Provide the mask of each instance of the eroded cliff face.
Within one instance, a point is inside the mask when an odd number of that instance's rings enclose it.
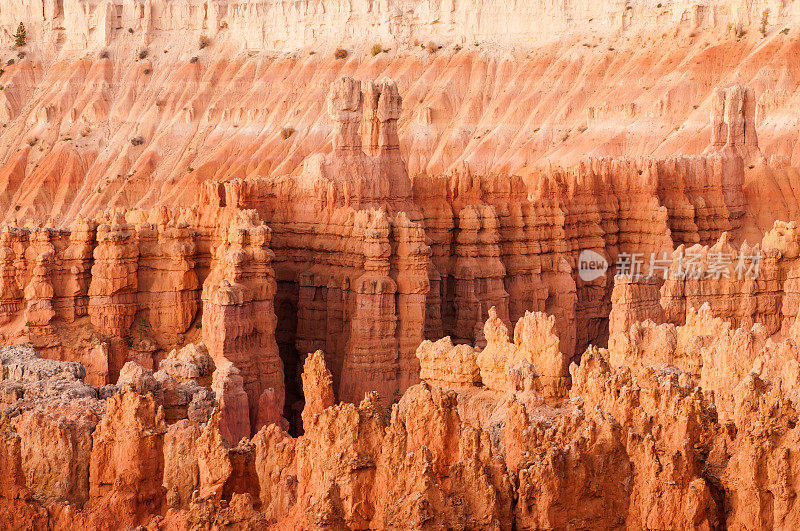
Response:
[[[621,35],[663,30],[664,26],[682,26],[702,29],[728,24],[744,27],[759,23],[763,12],[769,12],[774,20],[782,21],[798,14],[795,6],[774,0],[747,2],[739,0],[715,0],[711,2],[668,0],[656,6],[644,1],[599,3],[580,0],[505,3],[479,0],[456,4],[441,1],[393,0],[378,4],[362,1],[336,5],[322,1],[299,5],[289,3],[248,0],[234,2],[189,0],[176,4],[163,0],[134,1],[130,0],[75,0],[64,2],[53,0],[9,0],[0,14],[0,23],[8,33],[4,37],[14,33],[20,19],[30,23],[31,33],[48,49],[82,50],[88,47],[104,47],[128,33],[148,43],[167,31],[182,37],[205,34],[225,40],[232,48],[289,50],[314,45],[364,42],[373,39],[404,43],[435,38],[463,43],[476,40],[508,45],[526,42],[528,47],[542,45],[574,32],[602,35]]]
[[[291,174],[316,153],[333,151],[333,129],[324,100],[329,84],[345,74],[360,81],[392,78],[404,103],[401,113],[388,102],[381,111],[371,101],[381,88],[371,89],[364,126],[379,137],[378,113],[397,123],[398,145],[411,177],[439,179],[466,171],[483,176],[535,175],[549,163],[572,167],[585,157],[660,157],[703,154],[708,145],[739,137],[752,149],[755,118],[762,152],[799,164],[792,111],[796,94],[797,8],[794,4],[772,1],[660,2],[542,2],[441,4],[436,2],[313,4],[202,2],[44,2],[35,5],[18,0],[6,3],[0,13],[3,73],[0,77],[0,114],[5,126],[0,133],[0,212],[6,221],[69,224],[80,214],[89,219],[106,206],[149,209],[157,205],[192,207],[200,182],[250,177],[279,177]],[[760,165],[747,161],[746,181],[753,163],[752,204],[763,200],[767,185],[784,193],[771,194],[785,209],[797,210],[793,193],[787,194],[782,175],[759,175]],[[12,37],[20,21],[28,26],[28,45],[15,50]],[[734,83],[753,88],[748,92],[723,94]],[[749,115],[726,127],[728,116],[743,111]],[[337,46],[349,53],[343,60],[333,57]],[[373,44],[388,52],[371,55]],[[375,142],[364,149],[374,156]],[[748,135],[737,128],[747,122]],[[278,35],[298,31],[296,38]]]
[[[128,0],[9,1],[0,6],[0,319],[0,436],[0,528],[261,528],[292,529],[791,528],[800,526],[794,461],[800,360],[800,245],[796,124],[798,6],[779,1],[592,1],[316,3]],[[661,256],[661,271],[614,277],[618,258]],[[612,266],[589,278],[581,274],[580,256],[589,251]],[[718,271],[721,256],[745,274]],[[13,43],[20,21],[26,26],[27,43]]]
[[[324,105],[333,128],[332,152],[312,155],[289,175],[203,181],[190,208],[106,209],[87,219],[78,217],[69,229],[33,225],[3,227],[3,333],[7,342],[29,342],[48,358],[82,362],[93,385],[115,383],[127,361],[155,371],[170,351],[201,340],[217,366],[212,379],[222,409],[221,427],[230,442],[255,434],[264,424],[287,422],[298,433],[303,399],[300,371],[306,353],[322,349],[332,374],[336,399],[356,404],[366,392],[377,391],[384,407],[398,394],[419,381],[419,364],[414,352],[421,341],[448,335],[455,344],[487,344],[481,324],[494,306],[497,318],[509,326],[532,311],[549,313],[565,367],[591,344],[607,344],[613,269],[589,281],[579,277],[579,254],[589,249],[613,263],[621,254],[649,254],[713,242],[724,233],[740,240],[756,228],[745,223],[748,218],[768,219],[762,206],[746,203],[746,163],[753,162],[766,172],[777,171],[763,160],[753,125],[752,90],[738,85],[718,92],[712,119],[715,134],[704,155],[658,159],[588,159],[571,168],[547,168],[525,177],[475,174],[466,167],[447,177],[410,176],[399,148],[398,121],[404,105],[395,82],[387,78],[359,82],[345,75],[330,85]],[[680,314],[684,288],[669,285],[677,299],[665,313]],[[793,317],[789,296],[779,320]],[[784,289],[772,286],[773,300],[781,302]],[[553,382],[553,393],[567,384]]]

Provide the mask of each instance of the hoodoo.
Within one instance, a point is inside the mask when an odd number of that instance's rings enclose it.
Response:
[[[794,453],[800,441],[800,147],[798,143],[800,4],[773,0],[441,2],[437,0],[333,3],[253,0],[6,0],[0,14],[0,529],[785,529],[800,528],[800,465]]]

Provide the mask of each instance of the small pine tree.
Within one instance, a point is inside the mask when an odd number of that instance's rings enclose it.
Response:
[[[26,45],[26,41],[27,37],[25,27],[23,23],[20,24],[15,35],[15,43],[17,47],[22,47]]]

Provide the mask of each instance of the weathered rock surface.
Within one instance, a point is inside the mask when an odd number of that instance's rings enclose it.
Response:
[[[625,341],[608,350],[590,347],[570,370],[572,388],[560,400],[548,395],[547,375],[508,366],[506,389],[481,384],[482,354],[505,341],[505,352],[527,357],[534,338],[544,352],[559,344],[548,325],[542,337],[535,326],[550,320],[531,313],[518,324],[520,343],[509,343],[507,330],[495,313],[486,324],[487,348],[470,357],[452,355],[449,341],[421,344],[419,355],[428,380],[409,388],[388,411],[371,392],[358,404],[333,402],[333,378],[320,351],[307,357],[303,379],[307,406],[303,413],[304,435],[294,438],[274,424],[263,426],[252,440],[245,437],[232,446],[223,435],[221,410],[203,419],[186,418],[168,425],[155,393],[146,390],[147,371],[128,367],[122,373],[129,381],[124,390],[86,410],[86,397],[62,395],[45,413],[43,401],[27,407],[24,395],[3,415],[2,464],[8,472],[0,486],[0,521],[8,528],[13,513],[51,527],[82,525],[110,528],[121,525],[186,526],[226,523],[251,527],[374,529],[441,526],[452,528],[561,528],[569,525],[648,528],[792,527],[800,517],[791,503],[755,507],[747,501],[781,486],[786,499],[795,495],[790,451],[797,440],[796,416],[798,351],[794,336],[779,344],[713,318],[707,304],[682,326],[634,323]],[[23,369],[25,385],[62,379],[79,383],[69,365],[18,353],[3,354]],[[672,339],[636,342],[642,328]],[[436,360],[461,361],[464,366],[445,373]],[[615,366],[615,359],[630,359],[631,365]]]
[[[797,404],[800,381],[800,178],[797,130],[799,5],[775,0],[456,2],[268,2],[261,0],[7,0],[0,13],[0,346],[0,362],[0,528],[295,529],[576,529],[797,529]],[[636,258],[660,262],[643,272],[614,266]]]

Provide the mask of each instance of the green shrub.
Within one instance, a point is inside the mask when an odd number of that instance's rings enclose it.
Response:
[[[26,45],[27,38],[25,25],[21,21],[20,23],[14,37],[15,39],[15,45],[18,47],[22,47]]]

